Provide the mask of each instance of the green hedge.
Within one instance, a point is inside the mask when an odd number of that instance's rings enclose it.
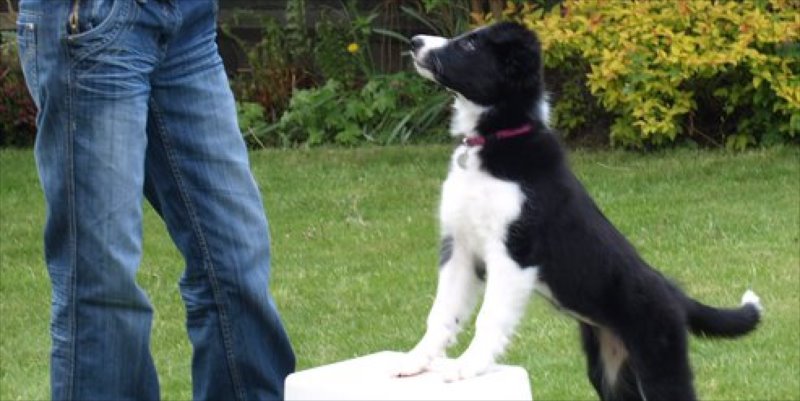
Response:
[[[612,144],[640,148],[689,141],[741,149],[753,145],[798,141],[800,129],[800,13],[791,1],[724,1],[654,0],[632,2],[567,0],[549,10],[512,2],[507,3],[506,16],[523,22],[539,34],[544,50],[547,70],[556,75],[554,114],[557,126],[572,136],[584,130],[598,131],[596,124],[606,122]],[[487,22],[477,15],[478,23]]]

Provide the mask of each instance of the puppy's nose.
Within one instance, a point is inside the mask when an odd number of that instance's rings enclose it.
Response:
[[[412,38],[410,43],[412,52],[416,52],[417,51],[424,46],[424,40],[418,35]]]

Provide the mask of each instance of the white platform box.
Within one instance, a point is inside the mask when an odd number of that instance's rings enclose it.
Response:
[[[285,384],[285,400],[290,401],[331,400],[523,400],[533,401],[528,374],[524,368],[517,366],[497,365],[488,372],[475,378],[448,383],[443,378],[437,367],[441,367],[444,361],[435,362],[431,371],[413,377],[397,378],[392,376],[392,372],[400,363],[402,353],[386,351],[307,370],[288,375]]]

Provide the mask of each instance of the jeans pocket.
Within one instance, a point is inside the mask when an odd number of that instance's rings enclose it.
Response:
[[[71,0],[70,11],[66,22],[67,42],[73,51],[84,52],[95,50],[111,41],[124,24],[128,13],[134,0]]]
[[[88,33],[103,26],[103,22],[108,22],[115,0],[72,0],[70,12],[68,16],[67,31],[73,38],[80,35]]]
[[[37,106],[39,105],[39,98],[38,94],[39,90],[38,73],[37,40],[37,31],[39,23],[39,15],[26,13],[20,13],[16,24],[17,30],[17,41],[20,63],[27,87]]]

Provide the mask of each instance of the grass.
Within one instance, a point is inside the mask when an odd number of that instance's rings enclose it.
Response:
[[[574,168],[604,211],[631,240],[648,261],[682,284],[687,292],[708,303],[734,307],[745,289],[752,286],[761,296],[767,312],[762,326],[752,335],[737,341],[691,340],[691,353],[697,391],[702,399],[731,400],[800,399],[800,151],[796,147],[740,153],[681,151],[644,155],[620,152],[576,152],[572,157]],[[408,350],[423,333],[425,318],[433,298],[438,254],[436,213],[439,185],[446,172],[447,147],[399,147],[345,150],[271,151],[252,153],[252,167],[263,191],[271,225],[274,260],[271,286],[298,355],[299,370],[382,350]],[[0,400],[32,400],[49,398],[48,357],[49,282],[43,263],[41,233],[45,213],[31,151],[0,151]],[[145,253],[139,277],[156,308],[152,346],[165,400],[183,400],[191,398],[189,371],[190,349],[184,327],[184,310],[176,287],[183,263],[154,212],[147,207],[145,225]],[[528,368],[536,399],[597,399],[585,376],[575,323],[535,297],[504,362]],[[456,350],[464,349],[469,330]]]

